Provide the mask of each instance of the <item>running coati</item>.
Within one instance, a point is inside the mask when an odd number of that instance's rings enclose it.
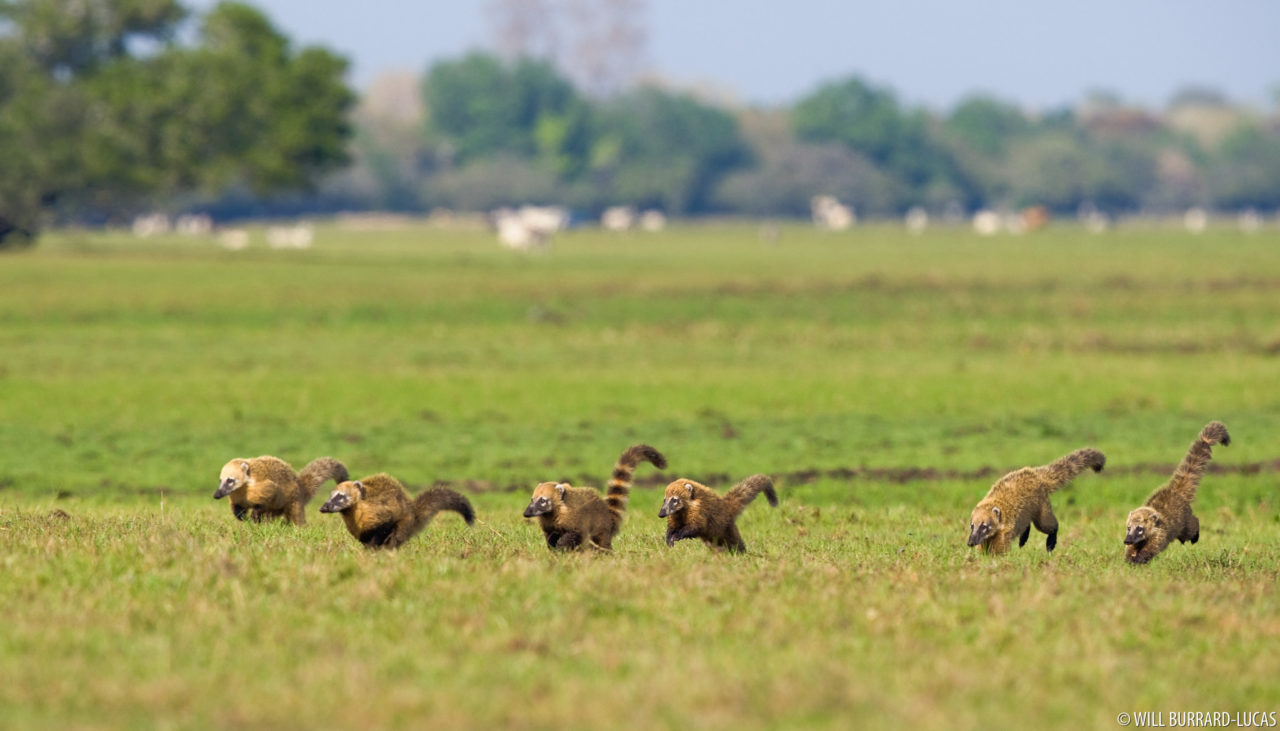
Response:
[[[385,472],[355,481],[344,481],[337,486],[319,510],[323,513],[340,513],[350,534],[368,548],[398,548],[424,528],[442,509],[459,513],[468,525],[474,524],[475,515],[469,499],[451,489],[440,487],[428,489],[412,501],[401,483]]]
[[[1210,421],[1202,430],[1167,483],[1150,496],[1144,505],[1129,514],[1126,522],[1125,557],[1130,563],[1145,564],[1168,547],[1173,540],[1196,543],[1199,537],[1199,520],[1192,514],[1191,505],[1202,477],[1212,456],[1212,445],[1217,444],[1230,445],[1230,437],[1224,424],[1217,421]]]
[[[304,506],[311,500],[320,484],[329,478],[339,483],[348,479],[347,469],[342,463],[331,457],[318,458],[309,463],[300,473],[296,473],[288,463],[273,456],[264,455],[253,459],[240,458],[229,461],[221,470],[220,485],[213,497],[217,499],[229,496],[233,514],[239,521],[248,517],[256,521],[272,518],[284,518],[299,526],[305,523]]]
[[[1092,468],[1095,472],[1102,471],[1106,459],[1101,451],[1083,447],[1043,467],[1026,467],[1008,474],[995,483],[987,495],[972,511],[968,546],[975,546],[981,544],[986,552],[1003,553],[1009,549],[1016,535],[1020,548],[1028,540],[1031,525],[1047,535],[1046,548],[1051,552],[1056,546],[1058,522],[1052,511],[1049,496],[1087,468]]]
[[[759,492],[763,492],[771,506],[777,507],[778,500],[771,479],[762,473],[747,478],[731,489],[722,498],[707,486],[688,480],[677,480],[667,486],[662,507],[657,515],[669,519],[665,542],[671,547],[676,541],[688,538],[701,538],[708,546],[721,550],[744,552],[746,548],[734,521]]]
[[[611,550],[611,542],[621,526],[635,470],[640,462],[648,461],[660,469],[666,468],[666,459],[653,447],[642,444],[629,447],[620,457],[615,466],[604,497],[593,487],[572,487],[567,483],[543,482],[534,489],[531,500],[523,515],[527,518],[537,517],[549,547],[553,549],[574,550],[585,543],[604,550]]]

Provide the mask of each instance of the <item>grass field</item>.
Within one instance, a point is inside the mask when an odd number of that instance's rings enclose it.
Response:
[[[310,252],[222,251],[211,243],[55,231],[30,252],[0,256],[0,660],[0,728],[688,727],[693,728],[1116,728],[1121,711],[1280,712],[1280,235],[1128,230],[1093,237],[1065,226],[1018,238],[980,238],[956,229],[912,237],[886,226],[825,235],[797,225],[766,244],[748,224],[723,223],[626,236],[571,230],[544,256],[502,252],[488,234],[421,227],[367,233],[323,226]],[[306,527],[237,523],[212,494],[224,461],[267,452],[295,463],[332,453],[360,476],[389,470],[416,490],[442,483],[468,494],[480,519],[471,529],[447,513],[398,553],[367,553],[312,502]],[[534,483],[553,478],[600,486],[623,448],[643,440],[667,454],[668,470],[643,466],[613,555],[550,555],[536,526],[520,517]],[[1108,469],[1082,476],[1053,499],[1062,530],[1052,555],[1035,532],[1025,548],[994,558],[965,547],[969,510],[1004,471],[1048,462],[1082,445],[1104,450]],[[1198,545],[1174,545],[1145,568],[1122,563],[1124,516],[1167,478],[1201,427],[1213,418],[1229,425],[1233,445],[1217,449],[1195,506],[1203,529]],[[753,504],[740,520],[748,555],[716,555],[691,540],[667,549],[658,510],[665,481],[686,476],[722,489],[755,471],[775,476],[782,505]]]

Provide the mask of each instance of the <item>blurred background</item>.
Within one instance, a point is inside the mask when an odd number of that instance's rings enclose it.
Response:
[[[809,218],[838,227],[863,218],[970,221],[976,212],[1019,212],[1023,225],[1062,215],[1102,226],[1127,216],[1172,217],[1191,226],[1205,216],[1226,213],[1245,227],[1275,226],[1280,185],[1280,5],[1265,0],[1038,3],[919,0],[892,3],[635,0],[489,0],[467,3],[391,0],[362,5],[276,0],[248,3],[164,0],[0,0],[0,246],[28,243],[49,226],[131,226],[144,232],[184,223],[199,230],[252,218],[287,219],[351,212],[454,216],[532,205],[553,207],[557,225],[646,212],[661,217]]]

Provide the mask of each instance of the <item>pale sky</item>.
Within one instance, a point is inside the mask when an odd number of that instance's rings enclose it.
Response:
[[[674,84],[714,87],[747,104],[790,104],[824,82],[855,74],[894,90],[904,102],[945,110],[970,93],[984,92],[1034,111],[1079,102],[1089,91],[1110,91],[1126,102],[1161,108],[1176,91],[1190,85],[1214,87],[1236,102],[1273,109],[1280,86],[1280,0],[881,0],[647,0],[648,38],[645,54],[649,71]],[[323,45],[348,57],[353,63],[351,81],[359,88],[385,72],[408,70],[421,74],[434,62],[492,47],[485,0],[368,0],[362,3],[328,0],[250,0],[296,43]],[[190,6],[208,9],[214,0],[195,0]]]

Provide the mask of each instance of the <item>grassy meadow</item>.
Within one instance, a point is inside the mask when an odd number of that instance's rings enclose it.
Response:
[[[889,225],[833,234],[785,224],[774,241],[752,224],[727,222],[624,235],[573,229],[540,256],[502,251],[489,233],[415,225],[385,231],[322,225],[311,251],[221,250],[213,241],[53,231],[34,250],[0,255],[0,728],[905,728],[1114,728],[1121,711],[1280,711],[1280,235],[1130,228],[1095,236],[1065,225],[1021,237],[981,238],[958,228],[913,237]],[[239,523],[213,494],[223,462],[264,453],[301,464],[328,453],[359,476],[387,470],[417,490],[439,483],[466,493],[479,515],[474,528],[445,513],[398,553],[367,553],[313,500],[305,527]],[[600,486],[623,448],[650,442],[670,459],[666,471],[644,465],[613,555],[553,555],[522,512],[534,483],[555,479]],[[1052,555],[1034,530],[1026,547],[995,558],[966,547],[969,510],[1004,471],[1046,463],[1082,445],[1102,449],[1109,464],[1054,495],[1062,533]],[[1165,480],[1208,420],[1224,420],[1234,441],[1216,450],[1196,503],[1201,542],[1173,546],[1145,568],[1123,564],[1124,516]],[[747,555],[716,555],[694,540],[666,548],[658,512],[665,482],[686,476],[723,489],[755,471],[774,475],[782,504],[753,503],[740,521]]]

